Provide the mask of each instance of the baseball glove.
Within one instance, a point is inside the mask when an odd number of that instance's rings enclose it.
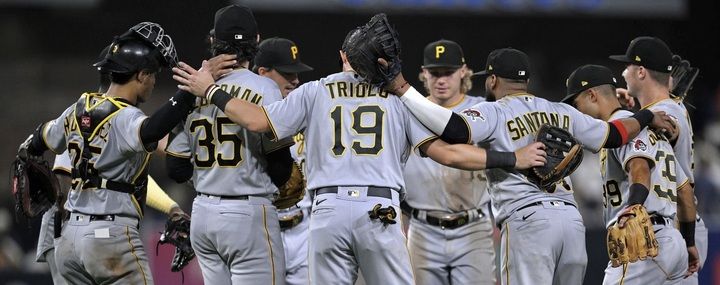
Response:
[[[166,223],[165,229],[159,240],[159,244],[172,243],[175,247],[175,251],[171,266],[171,271],[174,272],[180,271],[185,266],[196,256],[191,246],[190,233],[190,217],[184,213],[182,214],[174,213],[169,218]]]
[[[658,243],[655,236],[649,216],[646,210],[642,205],[637,204],[626,208],[621,212],[616,223],[608,228],[607,241],[607,248],[612,267],[616,267],[641,260],[658,255]]]
[[[13,196],[15,200],[15,209],[18,217],[22,216],[29,219],[41,215],[51,207],[59,196],[60,190],[58,179],[52,171],[47,161],[40,157],[28,155],[27,150],[28,141],[21,146],[18,154],[12,164],[11,173],[11,188]]]
[[[343,44],[342,49],[347,56],[348,61],[357,74],[361,76],[366,82],[376,86],[381,87],[390,82],[401,72],[401,61],[399,57],[401,52],[401,47],[397,31],[391,26],[385,14],[381,13],[372,17],[370,21],[366,24],[357,28],[349,33]],[[378,62],[379,57],[385,59],[388,63],[387,67],[382,67]]]
[[[699,73],[699,69],[690,65],[689,61],[683,59],[678,55],[673,55],[673,65],[671,75],[673,79],[673,88],[670,93],[675,97],[684,98],[691,89],[693,84]]]
[[[528,178],[540,188],[550,192],[554,192],[554,184],[571,174],[579,165],[582,161],[583,157],[582,145],[568,132],[561,128],[553,126],[549,124],[543,124],[537,134],[536,141],[541,142],[545,145],[546,157],[547,163],[542,166],[531,168]]]
[[[306,185],[306,181],[300,167],[296,162],[292,164],[291,174],[287,182],[281,187],[279,187],[279,195],[273,203],[277,209],[286,209],[291,207],[295,205],[304,198],[305,191]]]

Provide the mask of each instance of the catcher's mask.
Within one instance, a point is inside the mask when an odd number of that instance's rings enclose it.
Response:
[[[150,22],[143,22],[134,26],[120,36],[115,38],[104,58],[93,65],[104,72],[113,73],[130,74],[145,69],[152,71],[156,71],[163,67],[167,68],[176,66],[178,61],[177,54],[171,37],[165,33],[163,28],[158,24]]]

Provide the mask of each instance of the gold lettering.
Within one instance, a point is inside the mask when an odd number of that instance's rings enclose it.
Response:
[[[445,47],[440,45],[439,45],[435,47],[435,53],[436,59],[439,59],[441,54],[445,52]]]
[[[335,97],[334,90],[333,86],[334,88],[335,83],[333,82],[328,82],[330,83],[326,83],[325,85],[330,94],[332,99],[336,98]]]
[[[515,120],[520,132],[520,137],[524,137],[524,136],[528,135],[528,131],[526,126],[524,124],[520,117],[516,117]]]
[[[341,82],[337,82],[338,93],[338,97],[348,97],[347,92],[347,83],[345,82],[339,81]]]
[[[553,126],[555,126],[559,127],[559,115],[556,113],[550,113],[550,121]]]
[[[563,123],[562,128],[569,132],[570,129],[570,117],[567,115],[563,115]]]
[[[291,46],[291,52],[293,60],[295,60],[297,58],[298,50],[297,46]]]
[[[245,89],[243,93],[239,98],[246,101],[249,101],[250,97],[251,93],[252,95],[252,90],[248,89]]]
[[[528,126],[529,128],[530,133],[535,133],[537,132],[537,128],[533,119],[532,120],[532,115],[529,113],[525,114],[522,117]]]
[[[512,120],[508,121],[507,120],[507,125],[508,131],[511,135],[511,139],[514,140],[518,140],[520,137],[520,135],[517,128],[514,125],[515,122]]]

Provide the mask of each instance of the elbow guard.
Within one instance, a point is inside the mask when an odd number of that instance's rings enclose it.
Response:
[[[190,180],[193,175],[194,167],[191,162],[189,158],[183,158],[177,157],[170,155],[166,155],[166,168],[168,176],[173,180],[178,183],[183,183]]]

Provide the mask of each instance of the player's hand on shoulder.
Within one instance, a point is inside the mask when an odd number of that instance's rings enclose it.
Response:
[[[546,163],[546,159],[545,144],[538,142],[534,142],[515,151],[516,161],[515,168],[520,170],[527,169],[538,166],[542,166]]]
[[[210,74],[211,73],[214,80],[217,80],[223,76],[231,72],[237,63],[236,59],[238,55],[234,54],[221,54],[207,60]],[[201,72],[202,71],[205,67],[201,68]]]
[[[618,100],[622,106],[628,109],[632,109],[635,108],[635,99],[629,94],[627,89],[623,88],[616,88],[616,95],[618,99]]]
[[[201,69],[197,70],[183,62],[180,62],[177,67],[173,68],[173,79],[179,83],[178,88],[191,93],[196,96],[203,97],[207,96],[205,93],[209,87],[215,83],[210,72],[211,67],[208,61],[204,60]]]
[[[686,278],[699,271],[700,262],[699,261],[699,254],[696,246],[689,246],[691,247],[687,247],[688,255],[688,269],[683,277]]]
[[[668,115],[663,111],[653,111],[654,116],[650,125],[652,128],[664,134],[670,141],[674,141],[677,137],[679,135],[679,131],[674,120]]]

